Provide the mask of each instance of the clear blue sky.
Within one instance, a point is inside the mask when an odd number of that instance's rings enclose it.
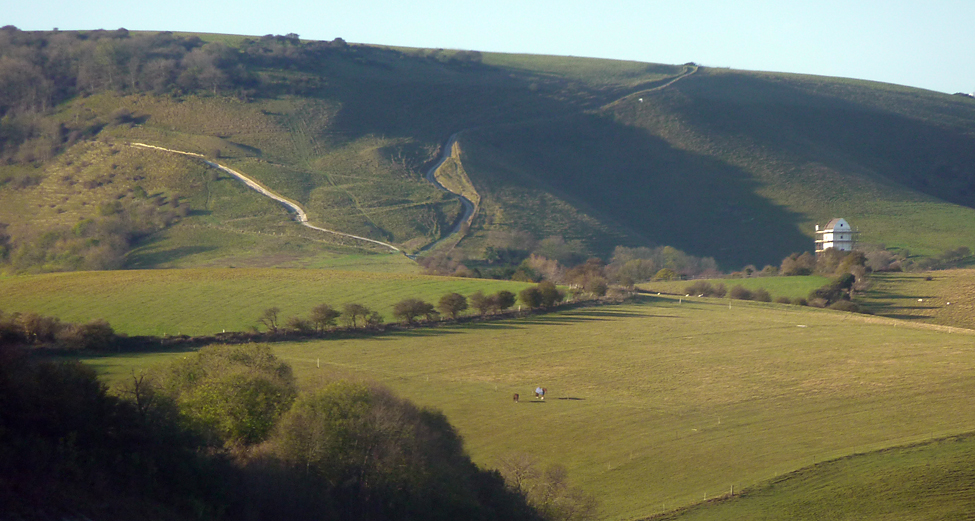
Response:
[[[1,0],[0,25],[14,25],[23,30],[90,29],[168,30],[255,35],[296,33],[306,39],[344,38],[347,42],[504,52],[584,56],[674,64],[690,61],[709,66],[861,78],[913,86],[950,93],[975,91],[975,0],[802,0],[618,0],[520,0],[439,0],[302,0],[215,2],[192,0],[105,0],[94,2],[59,0]]]

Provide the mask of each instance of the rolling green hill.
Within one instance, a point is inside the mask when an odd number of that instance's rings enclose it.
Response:
[[[583,242],[586,253],[607,256],[614,246],[672,245],[694,255],[715,257],[725,269],[776,262],[789,253],[811,249],[812,225],[842,215],[860,229],[862,241],[929,255],[967,244],[975,237],[975,100],[904,87],[853,80],[576,58],[388,48],[289,39],[109,32],[25,33],[6,31],[0,50],[6,56],[39,37],[53,46],[76,37],[80,50],[74,59],[107,67],[77,78],[52,75],[64,88],[43,94],[55,107],[15,99],[0,107],[6,114],[0,170],[0,220],[14,244],[35,243],[53,226],[74,226],[79,220],[99,218],[102,205],[118,200],[125,209],[142,189],[156,202],[180,201],[191,209],[177,220],[139,235],[130,251],[115,264],[88,259],[67,261],[55,245],[47,246],[52,258],[40,261],[11,249],[8,255],[45,270],[68,267],[323,266],[356,252],[379,251],[365,244],[296,228],[283,209],[190,159],[125,147],[133,140],[208,155],[303,205],[314,223],[417,251],[441,237],[459,217],[459,200],[432,187],[422,178],[449,136],[459,131],[459,158],[479,195],[479,211],[460,250],[477,259],[499,231],[525,231],[539,239],[553,235]],[[123,62],[97,62],[98,41],[128,56],[144,46],[153,49],[121,83],[110,73]],[[169,63],[180,75],[167,83],[154,75],[161,58],[152,53],[184,56]]]

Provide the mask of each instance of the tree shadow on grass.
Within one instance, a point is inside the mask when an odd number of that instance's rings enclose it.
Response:
[[[892,313],[886,313],[879,315],[887,318],[891,318],[901,320],[931,320],[935,317],[924,315],[915,315]]]
[[[134,251],[129,254],[126,262],[125,267],[131,269],[138,269],[153,268],[168,263],[174,262],[182,258],[192,255],[209,252],[216,249],[216,247],[210,246],[185,246],[156,251]]]
[[[649,316],[645,313],[629,311],[610,310],[590,309],[573,311],[567,313],[568,315],[575,316],[579,316],[599,318],[607,317],[612,318],[619,318],[640,317]]]

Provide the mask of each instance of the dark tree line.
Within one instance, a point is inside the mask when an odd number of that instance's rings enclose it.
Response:
[[[569,518],[533,508],[521,491],[495,471],[479,469],[464,451],[461,437],[440,412],[418,407],[380,387],[341,381],[327,382],[317,389],[299,394],[290,367],[276,358],[266,345],[206,348],[155,372],[136,374],[114,395],[98,382],[92,370],[80,364],[37,361],[24,352],[0,345],[0,503],[12,518],[221,519],[338,519],[361,520],[402,519],[536,520]]]
[[[193,93],[233,95],[243,98],[272,94],[279,88],[295,89],[295,84],[270,81],[254,71],[264,67],[278,67],[288,69],[315,69],[334,52],[344,52],[350,48],[340,38],[329,42],[301,42],[296,35],[272,36],[246,40],[239,46],[231,47],[218,42],[207,43],[197,37],[179,36],[169,32],[133,34],[124,29],[109,31],[22,31],[12,26],[0,27],[0,158],[25,162],[48,159],[69,141],[92,131],[86,128],[68,128],[63,123],[52,128],[35,116],[47,113],[55,106],[74,97],[107,91],[119,93],[147,93],[176,96]],[[46,146],[38,153],[38,142],[42,140]],[[19,150],[26,143],[30,150]],[[321,86],[304,86],[313,90]]]

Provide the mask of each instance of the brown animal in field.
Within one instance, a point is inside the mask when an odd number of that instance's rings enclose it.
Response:
[[[514,393],[513,397],[513,401],[516,403],[520,402],[519,401],[519,395],[518,393]]]

